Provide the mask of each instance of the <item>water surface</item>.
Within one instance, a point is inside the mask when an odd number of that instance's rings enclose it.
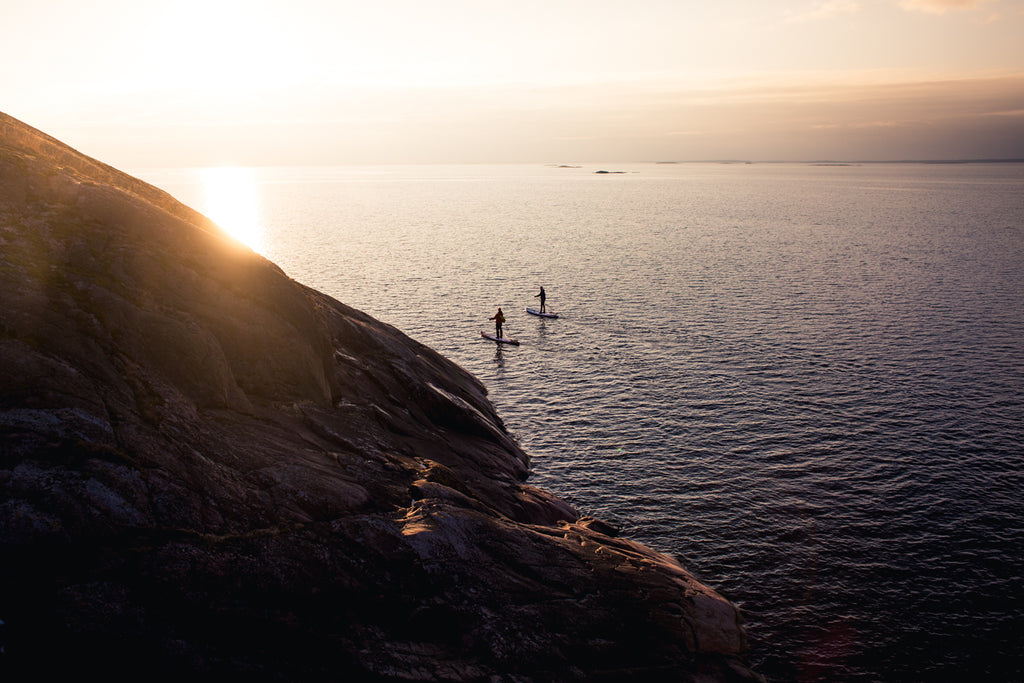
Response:
[[[740,605],[747,619],[754,665],[773,680],[874,681],[1024,680],[1020,640],[1024,630],[1024,481],[1024,165],[643,165],[574,168],[502,166],[257,169],[253,174],[262,252],[296,278],[401,329],[462,365],[483,380],[507,425],[534,459],[531,483],[558,492],[582,510],[620,525],[628,535],[681,559],[687,567]],[[138,173],[203,211],[204,188],[190,170]],[[499,347],[478,337],[500,305],[521,347]],[[543,320],[524,314],[542,284],[560,320]]]

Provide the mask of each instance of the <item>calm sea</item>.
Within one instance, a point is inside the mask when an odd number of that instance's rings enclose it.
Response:
[[[563,495],[581,510],[618,524],[631,536],[673,556],[742,607],[752,642],[752,663],[773,681],[1024,681],[1024,165],[613,164],[605,166],[454,166],[136,171],[226,225],[234,221],[251,230],[259,250],[297,279],[388,322],[461,364],[484,382],[507,425],[534,459],[532,483]],[[501,348],[479,337],[500,305],[520,346]],[[524,314],[542,284],[558,320],[543,320]]]

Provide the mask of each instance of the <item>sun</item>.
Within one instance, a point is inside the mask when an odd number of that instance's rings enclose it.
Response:
[[[199,173],[205,197],[202,212],[233,237],[260,253],[263,249],[263,228],[260,217],[260,205],[254,168],[240,167],[216,167],[199,169]]]

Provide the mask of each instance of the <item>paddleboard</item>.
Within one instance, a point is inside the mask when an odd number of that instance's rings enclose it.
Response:
[[[513,345],[518,345],[521,343],[514,339],[501,337],[497,337],[493,334],[482,331],[480,333],[482,337],[496,342],[501,343]]]
[[[526,312],[540,317],[553,318],[559,318],[558,314],[550,312],[541,312],[540,310],[532,308],[526,308]]]

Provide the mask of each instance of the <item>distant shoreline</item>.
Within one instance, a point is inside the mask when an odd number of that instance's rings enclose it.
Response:
[[[995,158],[991,159],[961,159],[939,160],[800,160],[704,160],[637,162],[638,163],[653,163],[657,165],[689,164],[693,163],[702,164],[795,164],[818,165],[833,165],[837,166],[867,164],[920,164],[943,165],[966,164],[1017,163],[1024,163],[1024,158],[1010,158],[1004,159]]]

